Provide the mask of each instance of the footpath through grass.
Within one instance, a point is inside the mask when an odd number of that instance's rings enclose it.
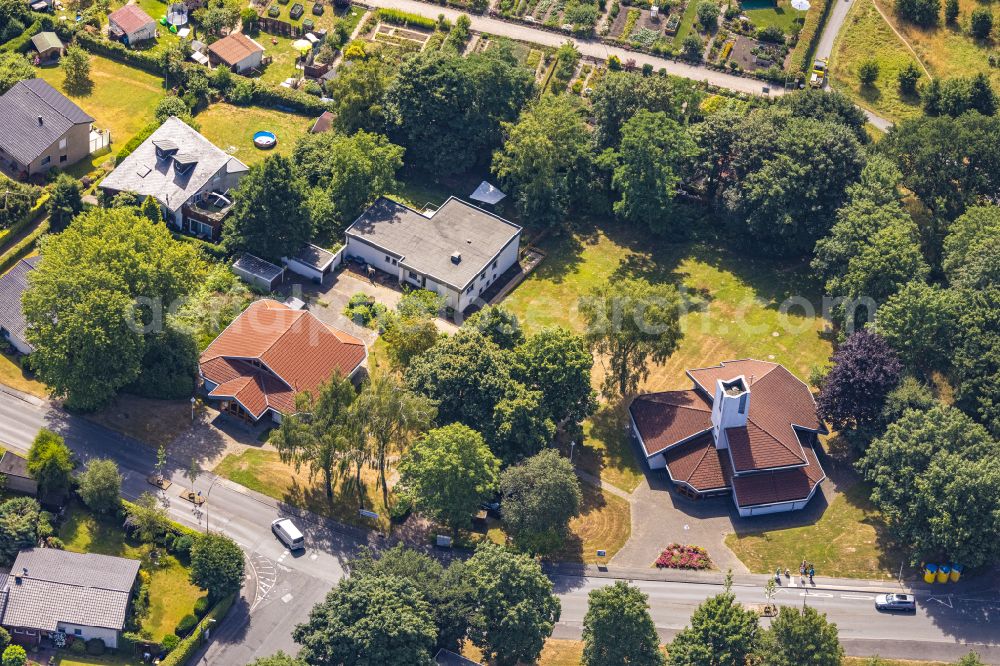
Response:
[[[868,500],[868,487],[858,482],[842,494],[838,494],[815,524],[800,527],[752,533],[726,535],[726,544],[753,573],[771,573],[779,566],[790,567],[804,559],[814,564],[817,573],[822,576],[872,579],[895,580],[903,556],[883,549],[885,541],[880,534],[883,524],[877,511]]]

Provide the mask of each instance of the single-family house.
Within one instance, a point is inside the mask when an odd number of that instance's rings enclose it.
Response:
[[[62,42],[56,33],[49,31],[43,31],[32,36],[31,40],[32,44],[36,51],[41,62],[56,60],[62,55],[64,47]]]
[[[362,260],[377,269],[395,276],[400,283],[435,292],[444,298],[446,307],[463,314],[509,268],[518,262],[521,227],[452,196],[434,213],[426,215],[385,197],[379,199],[346,230],[345,256]]]
[[[336,373],[355,379],[368,356],[364,342],[323,322],[305,309],[295,309],[271,299],[262,299],[254,302],[229,325],[202,353],[199,362],[199,370],[207,397],[219,404],[219,410],[256,424],[269,416],[275,422],[296,411],[295,397],[303,391],[314,391]]]
[[[126,4],[109,15],[109,32],[112,39],[119,40],[128,45],[132,45],[156,38],[157,22],[145,12],[142,8],[135,4]]]
[[[6,450],[0,460],[0,474],[4,479],[4,489],[34,496],[39,492],[37,483],[27,470],[27,460],[23,457]]]
[[[218,240],[223,221],[232,208],[232,191],[249,169],[245,164],[218,148],[198,132],[177,117],[170,117],[126,158],[101,182],[100,187],[109,199],[121,192],[132,192],[142,199],[150,195],[158,201],[165,219],[176,229],[207,239]]]
[[[208,48],[210,61],[213,67],[222,63],[236,73],[243,73],[261,67],[264,51],[264,47],[248,36],[242,33],[232,33],[227,36],[210,44]]]
[[[678,491],[695,498],[730,494],[741,517],[804,509],[826,477],[816,453],[817,435],[827,431],[817,416],[815,402],[809,387],[778,363],[747,359],[686,371],[693,389],[638,395],[629,406],[632,432],[641,446],[651,469],[665,469]]]
[[[27,327],[22,306],[22,297],[28,286],[28,274],[35,269],[40,257],[36,256],[26,259],[22,259],[9,271],[0,277],[0,338],[6,341],[18,352],[22,354],[31,354],[35,349],[27,340],[26,331]]]
[[[96,638],[102,640],[107,648],[117,648],[120,635],[125,625],[132,591],[138,576],[140,561],[97,554],[79,553],[47,548],[31,548],[19,552],[9,574],[0,574],[0,624],[9,631],[13,642],[27,646],[37,646],[43,638],[59,633],[84,641]]]
[[[45,81],[37,78],[18,82],[0,97],[0,162],[16,174],[27,176],[43,173],[54,167],[66,169],[90,153],[90,133],[94,119]]]

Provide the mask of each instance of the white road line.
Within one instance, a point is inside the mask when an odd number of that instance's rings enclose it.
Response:
[[[831,598],[835,595],[831,594],[822,592],[813,592],[805,591],[800,593],[800,596],[807,597],[812,597]]]
[[[840,598],[849,599],[870,600],[874,600],[874,596],[862,595],[857,595],[843,594]]]

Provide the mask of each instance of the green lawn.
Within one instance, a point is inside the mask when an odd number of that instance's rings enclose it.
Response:
[[[698,0],[689,0],[684,12],[676,34],[673,39],[673,45],[677,47],[681,46],[685,37],[690,33],[693,28],[696,21]]]
[[[149,546],[127,541],[120,527],[114,521],[98,519],[79,505],[73,505],[69,509],[64,523],[59,531],[59,538],[63,540],[66,550],[77,552],[88,552],[142,560],[144,570],[150,574],[150,603],[149,612],[143,623],[143,629],[151,632],[154,641],[159,641],[166,635],[173,633],[176,625],[183,616],[192,612],[195,601],[205,593],[188,581],[189,569],[172,555],[162,555],[155,566],[148,559]],[[62,664],[70,664],[75,662],[63,660]]]
[[[297,139],[307,133],[314,119],[306,116],[257,107],[237,107],[224,103],[216,103],[197,115],[196,120],[200,125],[202,134],[217,146],[244,162],[251,165],[264,159],[271,153],[290,154]],[[268,130],[274,132],[278,139],[278,144],[274,149],[267,151],[259,150],[253,146],[252,138],[254,133],[261,130]]]
[[[684,370],[711,365],[723,360],[750,357],[779,362],[805,380],[813,366],[823,365],[831,351],[830,343],[821,336],[825,324],[820,316],[807,317],[796,309],[783,316],[778,306],[791,295],[802,296],[820,306],[806,265],[757,259],[700,243],[668,243],[622,225],[606,222],[602,228],[567,237],[546,239],[540,246],[548,255],[535,270],[504,302],[520,319],[528,333],[549,326],[562,326],[581,333],[585,326],[578,309],[579,298],[607,280],[634,277],[682,285],[692,303],[681,319],[685,335],[676,352],[664,363],[651,366],[641,391],[689,388],[690,384]],[[576,452],[580,466],[629,491],[642,479],[625,427],[627,422],[623,411],[606,407],[584,424],[586,439]],[[599,386],[604,372],[599,359],[594,370],[594,386]]]
[[[129,655],[122,653],[101,655],[103,656],[74,655],[66,651],[57,651],[55,658],[54,666],[137,666],[143,663],[140,657]],[[29,660],[31,656],[29,652]]]
[[[848,95],[864,107],[888,119],[896,121],[920,115],[921,111],[919,95],[901,96],[898,85],[898,73],[906,64],[917,61],[883,19],[870,0],[862,0],[851,7],[849,14],[835,44],[830,65],[831,84],[836,89]],[[861,87],[858,78],[858,70],[861,64],[872,57],[879,63],[879,75],[874,87]]]
[[[260,78],[263,81],[274,84],[278,84],[291,77],[298,77],[302,72],[295,67],[300,54],[291,47],[295,39],[262,33],[258,36],[258,40],[266,48],[266,54],[272,58],[272,62],[265,68]]]
[[[165,94],[160,79],[143,71],[123,65],[99,56],[91,56],[91,76],[93,86],[90,92],[84,95],[67,95],[85,111],[95,118],[95,128],[111,129],[112,146],[116,149],[124,144],[143,127],[153,121],[156,105]],[[56,66],[38,68],[38,75],[60,91],[65,78],[62,69]],[[96,159],[103,161],[107,159],[105,155]]]
[[[818,574],[824,576],[894,580],[897,575],[902,556],[886,549],[880,531],[884,528],[879,515],[868,500],[868,489],[864,484],[858,483],[836,497],[815,524],[787,529],[756,533],[732,534],[726,536],[726,544],[753,573],[769,573],[779,566],[789,566],[788,562],[798,562],[804,559],[813,563]]]
[[[747,15],[758,29],[772,25],[779,27],[787,34],[792,34],[796,25],[796,18],[805,18],[807,12],[800,12],[791,7],[790,0],[778,0],[774,2],[748,2],[742,3],[743,13]]]

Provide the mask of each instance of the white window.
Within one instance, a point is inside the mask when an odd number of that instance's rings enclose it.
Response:
[[[391,260],[389,256],[387,255],[386,254],[385,259],[386,263],[391,263]]]
[[[78,628],[75,628],[74,631],[74,635],[80,636],[81,634],[82,636],[82,630]]]
[[[66,138],[61,138],[59,142],[59,149],[63,149],[66,148],[67,142]]]
[[[51,156],[46,156],[41,162],[41,166],[46,166],[50,164],[51,160]]]

